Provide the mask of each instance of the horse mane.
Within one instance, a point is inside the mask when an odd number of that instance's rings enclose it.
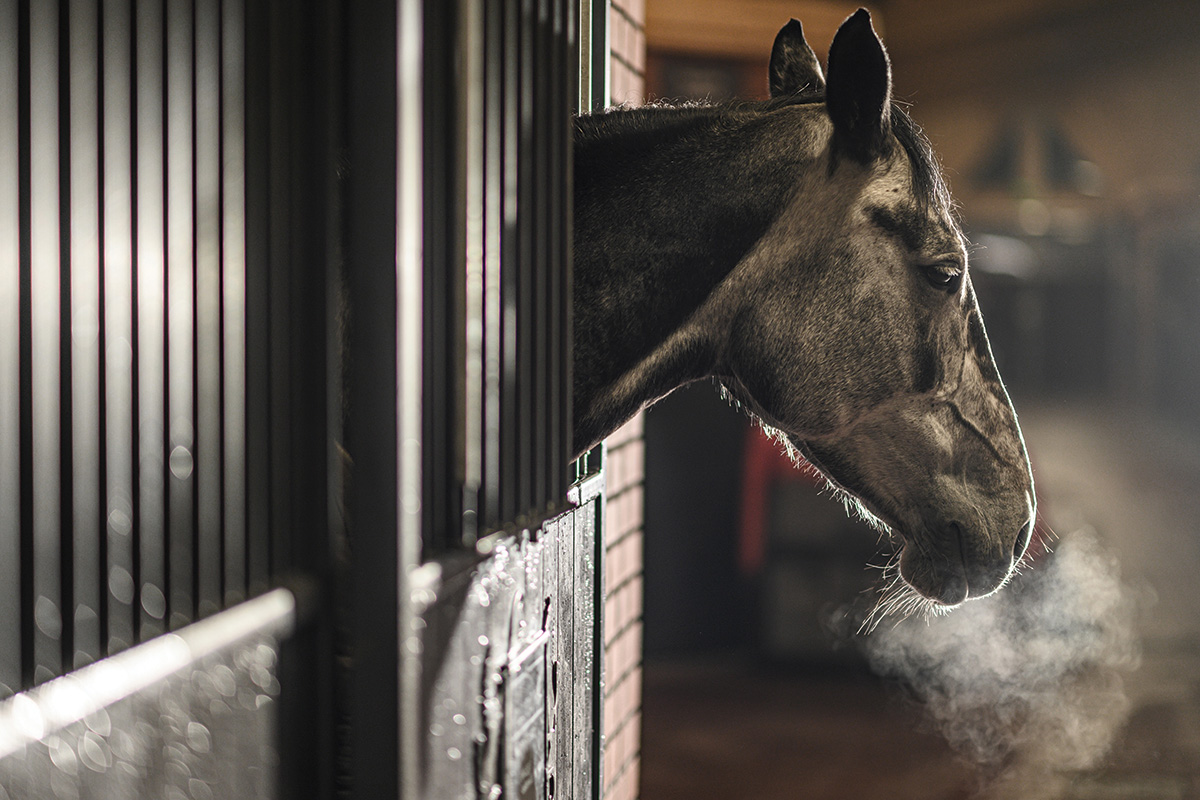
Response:
[[[761,114],[792,106],[825,103],[825,93],[821,90],[806,89],[793,94],[762,100],[738,100],[715,103],[703,100],[678,103],[661,100],[635,107],[617,106],[592,115],[584,115],[576,118],[577,141],[582,144],[619,135],[649,136],[674,128],[703,122],[714,123],[725,115]],[[954,217],[955,208],[937,158],[925,133],[909,114],[902,103],[893,100],[890,107],[890,124],[892,132],[908,158],[912,176],[913,194],[922,213],[931,210]]]

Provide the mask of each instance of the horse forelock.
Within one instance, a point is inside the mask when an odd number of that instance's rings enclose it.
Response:
[[[961,226],[958,214],[939,162],[926,135],[917,124],[899,104],[893,103],[891,107],[891,128],[907,159],[910,170],[912,196],[920,213],[943,220],[957,236],[961,236]]]

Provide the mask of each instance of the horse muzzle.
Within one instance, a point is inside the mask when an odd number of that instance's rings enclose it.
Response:
[[[1033,523],[1031,515],[1013,536],[991,537],[986,532],[955,522],[948,522],[923,536],[903,535],[904,544],[899,561],[900,575],[914,591],[937,604],[950,607],[994,593],[1008,582],[1029,544]]]

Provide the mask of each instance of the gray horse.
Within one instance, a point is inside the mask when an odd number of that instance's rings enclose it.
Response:
[[[925,137],[892,98],[890,62],[863,9],[844,21],[831,44],[826,78],[795,19],[779,32],[770,57],[769,101],[697,107],[620,110],[578,119],[575,141],[575,451],[585,450],[637,412],[685,383],[715,376],[733,399],[817,469],[865,517],[899,537],[892,584],[884,595],[887,608],[937,610],[997,591],[1009,579],[1029,543],[1035,512],[1032,476],[1020,429],[996,368],[967,271],[967,252],[945,183]]]

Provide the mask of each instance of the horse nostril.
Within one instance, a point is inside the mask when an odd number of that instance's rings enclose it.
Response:
[[[1021,529],[1016,539],[1013,553],[1014,561],[1019,561],[1024,554],[1029,544],[1031,537],[1033,525],[1032,520],[1028,520]]]

